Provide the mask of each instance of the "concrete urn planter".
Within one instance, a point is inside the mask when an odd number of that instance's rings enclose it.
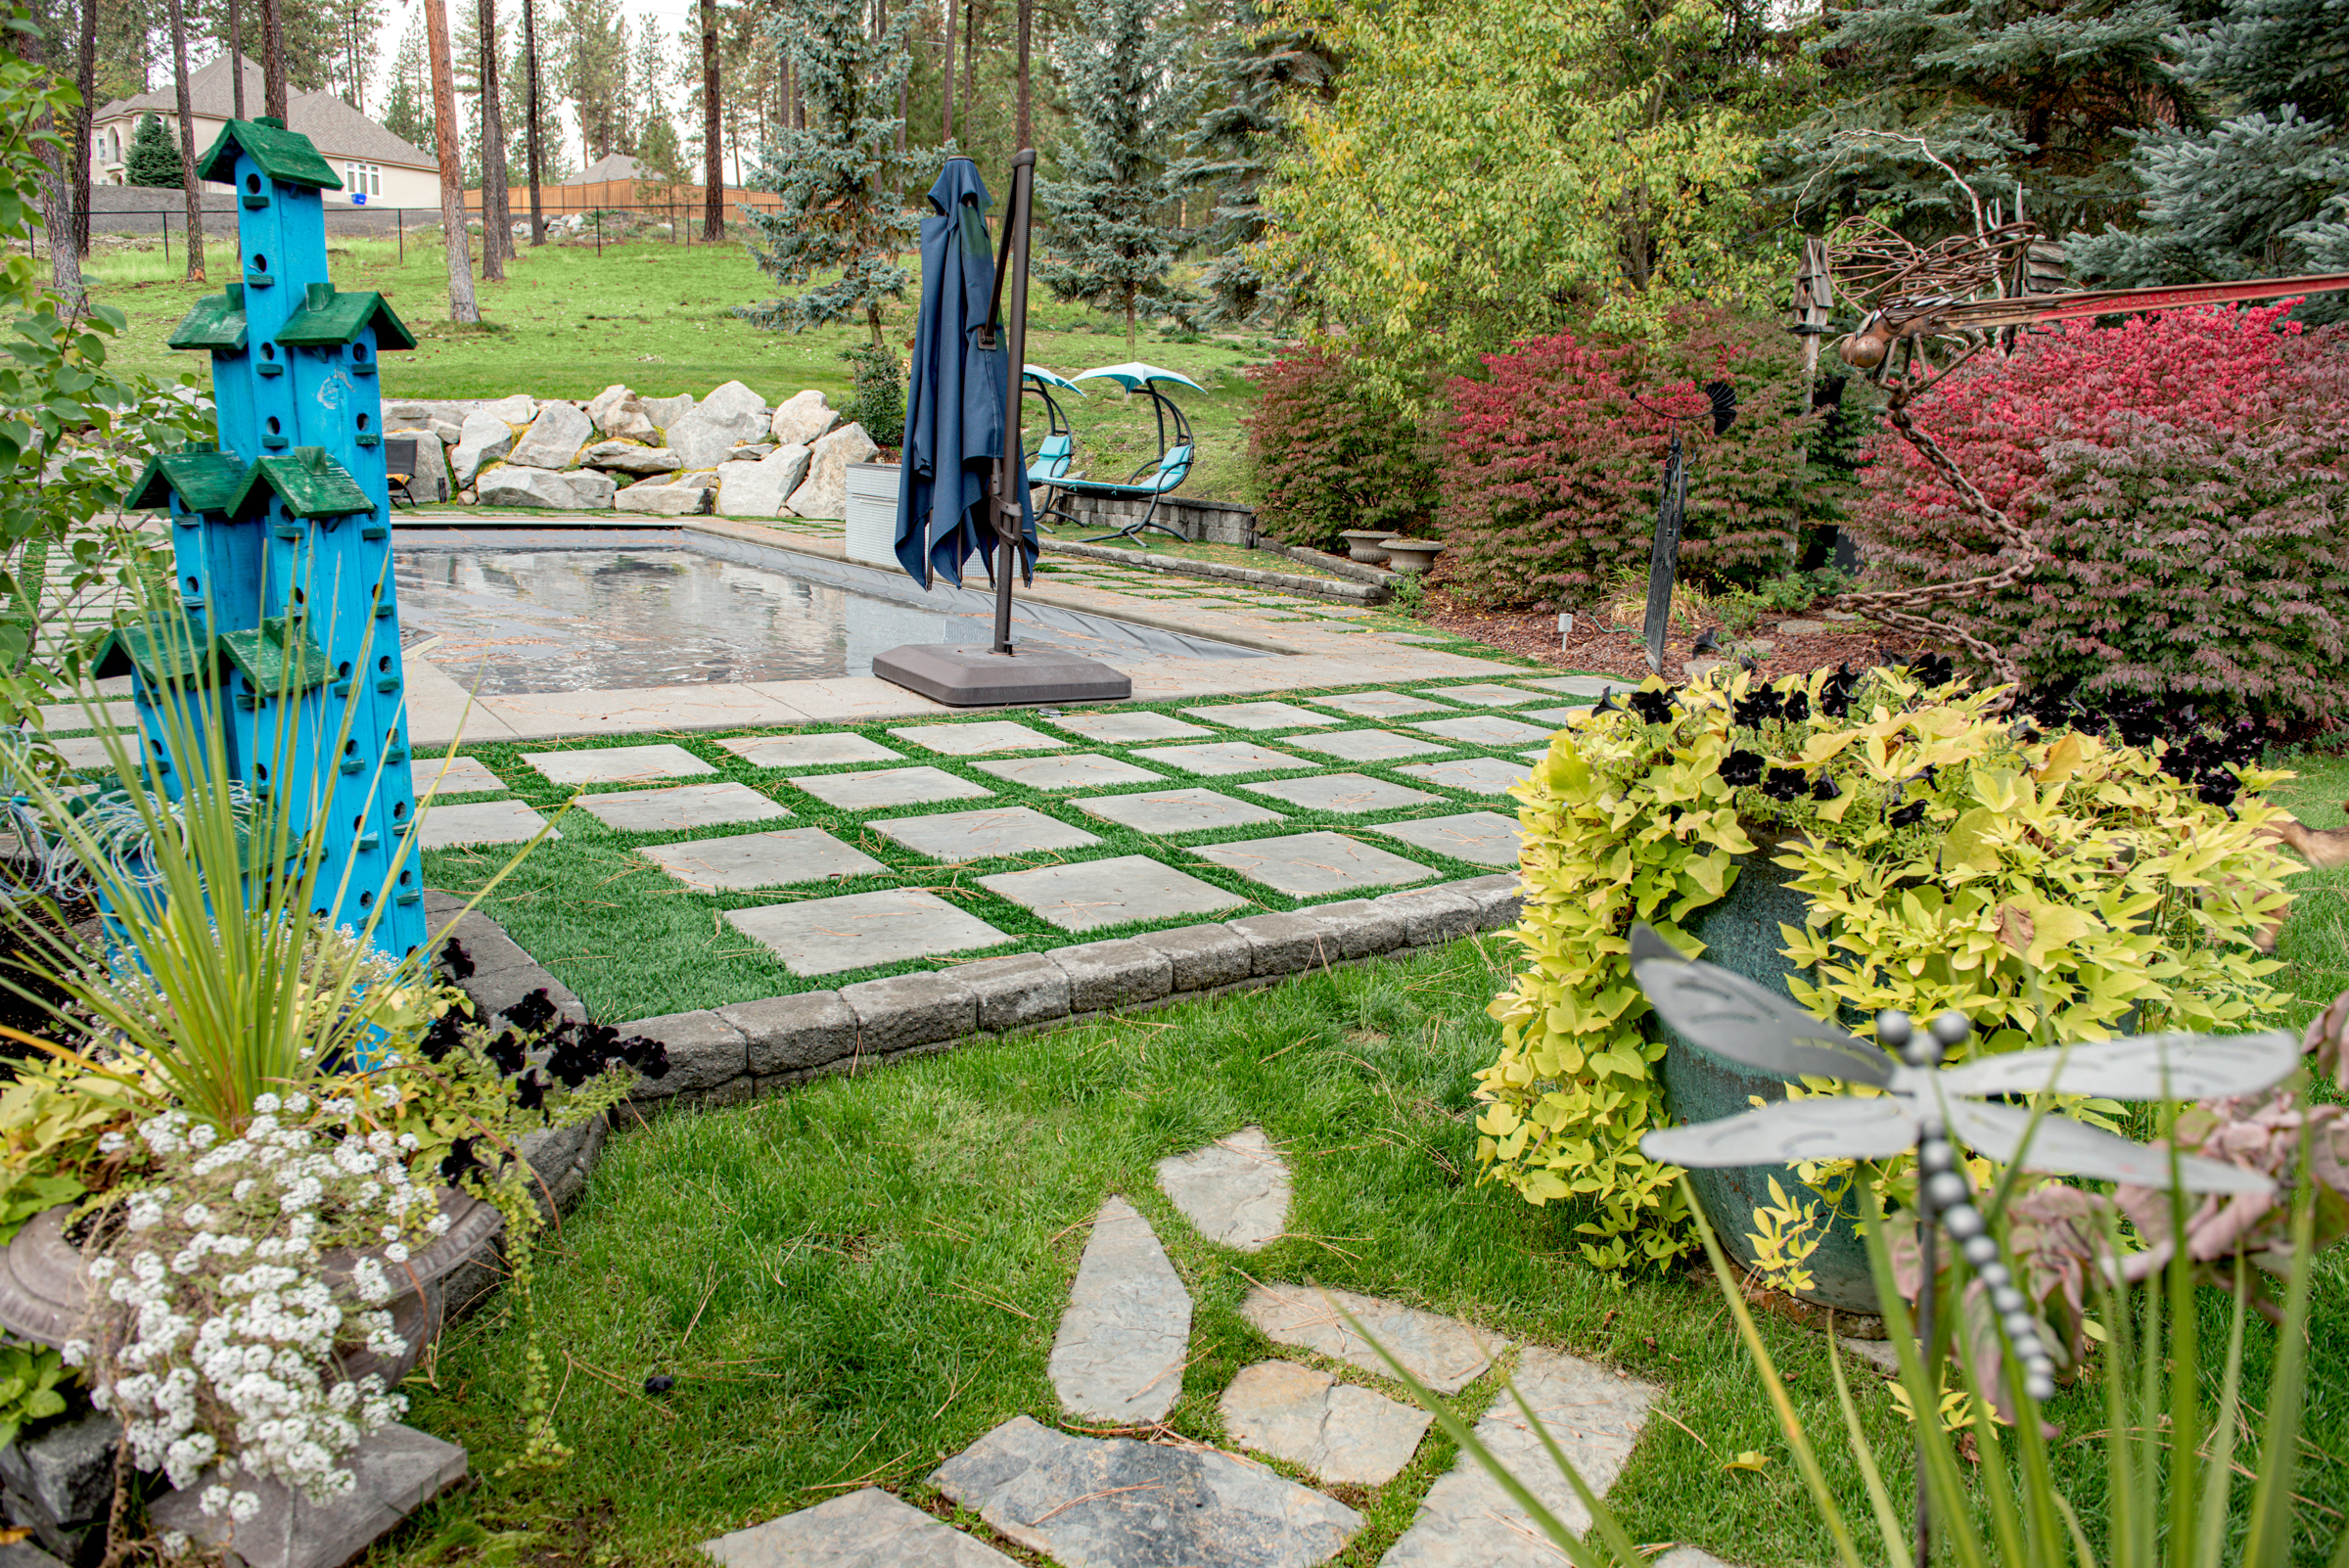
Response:
[[[1424,574],[1432,570],[1437,556],[1446,548],[1444,542],[1388,535],[1382,542],[1389,553],[1388,567],[1395,572],[1413,575]]]
[[[1389,558],[1388,537],[1386,530],[1355,530],[1341,531],[1339,537],[1346,541],[1349,557],[1353,561],[1370,565],[1382,565]]]

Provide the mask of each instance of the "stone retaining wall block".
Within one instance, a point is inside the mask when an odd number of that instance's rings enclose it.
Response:
[[[911,973],[844,987],[838,994],[855,1016],[857,1032],[856,1051],[864,1055],[881,1055],[927,1043],[953,1040],[977,1030],[977,999],[972,992],[944,973]]]
[[[1413,947],[1427,947],[1463,937],[1482,929],[1483,912],[1475,899],[1440,887],[1385,895],[1373,902],[1396,913],[1403,919],[1406,943]]]
[[[1287,974],[1320,966],[1338,956],[1329,941],[1327,927],[1310,915],[1274,913],[1228,921],[1226,928],[1248,941],[1252,949],[1251,973],[1259,976]]]
[[[1405,945],[1405,921],[1397,911],[1382,908],[1370,899],[1354,899],[1313,906],[1301,912],[1320,922],[1328,931],[1336,950],[1331,956],[1358,959],[1382,955]]]
[[[748,1070],[748,1042],[743,1031],[712,1011],[696,1010],[635,1021],[618,1026],[622,1038],[644,1036],[660,1040],[668,1047],[668,1072],[659,1080],[640,1078],[631,1094],[638,1099],[664,1098],[691,1091],[708,1089],[744,1076]]]
[[[977,999],[977,1023],[979,1030],[997,1033],[1065,1018],[1072,1012],[1071,977],[1050,957],[1033,952],[961,964],[951,971],[953,979],[969,990]]]
[[[1235,934],[1220,923],[1207,922],[1143,934],[1131,940],[1164,955],[1171,961],[1171,987],[1175,992],[1212,990],[1247,979],[1253,971],[1253,947],[1246,938]]]
[[[20,1527],[31,1529],[44,1545],[67,1558],[77,1558],[88,1545],[103,1550],[103,1523],[111,1508],[114,1490],[114,1457],[121,1427],[115,1417],[94,1410],[58,1422],[0,1451],[0,1472],[9,1517]]]
[[[741,1032],[747,1040],[749,1072],[758,1077],[820,1066],[849,1056],[856,1049],[856,1018],[836,992],[812,992],[731,1004],[715,1009],[717,1016]]]
[[[1087,1013],[1144,1004],[1168,996],[1174,989],[1174,966],[1170,955],[1132,940],[1108,940],[1052,949],[1047,956],[1068,976],[1071,1011]]]
[[[1523,887],[1516,873],[1500,873],[1496,875],[1467,879],[1444,884],[1442,889],[1470,898],[1480,905],[1483,930],[1500,929],[1516,925],[1522,916]]]

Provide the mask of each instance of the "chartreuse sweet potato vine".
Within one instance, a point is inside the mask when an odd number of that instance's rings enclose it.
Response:
[[[1972,1050],[2006,1051],[2036,1040],[2101,1039],[2134,1028],[2246,1029],[2269,1019],[2280,1001],[2252,939],[2287,907],[2279,853],[2254,831],[2277,814],[2260,794],[2283,774],[2245,768],[2232,815],[2161,771],[2159,754],[1989,715],[1990,694],[1924,686],[1904,670],[1666,689],[1652,681],[1620,709],[1594,710],[1555,738],[1548,756],[1516,790],[1525,836],[1524,969],[1490,1008],[1504,1027],[1504,1051],[1482,1076],[1479,1154],[1488,1179],[1505,1181],[1536,1205],[1571,1200],[1587,1206],[1585,1256],[1605,1268],[1667,1263],[1694,1243],[1672,1169],[1639,1154],[1638,1135],[1668,1119],[1656,1064],[1664,1053],[1627,961],[1629,929],[1643,920],[1691,954],[1703,948],[1683,923],[1729,891],[1742,856],[1766,841],[1811,902],[1806,925],[1782,928],[1799,1001],[1865,1034],[1875,1010],[1899,1006],[1922,1017],[1956,1005],[1978,1021]]]

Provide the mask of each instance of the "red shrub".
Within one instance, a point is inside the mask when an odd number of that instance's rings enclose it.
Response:
[[[2332,329],[2305,335],[2282,306],[2162,313],[2102,330],[2081,322],[2026,341],[2013,356],[1968,365],[1916,404],[1916,417],[1987,497],[2033,530],[2054,564],[1996,600],[1960,607],[1956,616],[1988,640],[2009,647],[2035,681],[2078,679],[2087,689],[2157,694],[2259,714],[2318,718],[2340,715],[2349,696],[2349,336]],[[1977,572],[1992,543],[1914,449],[1886,433],[1874,437],[1852,525],[1866,542],[1871,577],[1902,582],[1944,580]]]
[[[1681,423],[1689,479],[1682,560],[1689,574],[1718,581],[1751,581],[1789,567],[1805,506],[1807,405],[1788,337],[1773,326],[1719,311],[1683,311],[1661,345],[1584,340],[1568,332],[1483,356],[1487,377],[1452,379],[1442,476],[1448,580],[1471,598],[1501,605],[1543,599],[1581,600],[1625,565],[1644,570],[1658,503],[1669,415],[1697,414]],[[1713,435],[1700,383],[1729,380],[1739,396],[1739,415],[1726,436]]]
[[[1318,347],[1286,352],[1250,373],[1263,392],[1259,405],[1244,421],[1261,491],[1257,514],[1260,530],[1287,543],[1335,549],[1340,530],[1377,529],[1405,532],[1422,529],[1435,501],[1434,482],[1422,436],[1406,413],[1376,392],[1349,360]]]

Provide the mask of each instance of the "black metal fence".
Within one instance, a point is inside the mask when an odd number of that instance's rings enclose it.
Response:
[[[625,243],[662,243],[684,247],[712,243],[702,236],[704,213],[699,202],[613,207],[545,217],[547,243],[603,248]],[[166,254],[186,244],[185,197],[169,189],[115,187],[90,208],[92,235],[160,239]],[[329,241],[359,239],[393,242],[402,260],[411,239],[436,244],[441,221],[440,208],[370,206],[327,208],[325,228]],[[206,194],[201,208],[207,244],[222,243],[235,235],[237,206],[233,196]],[[725,214],[725,244],[737,244],[751,231],[743,208],[730,204]],[[515,214],[516,245],[530,244],[530,221],[527,208]],[[121,202],[115,199],[127,192],[160,200]],[[478,216],[470,225],[479,232]]]

